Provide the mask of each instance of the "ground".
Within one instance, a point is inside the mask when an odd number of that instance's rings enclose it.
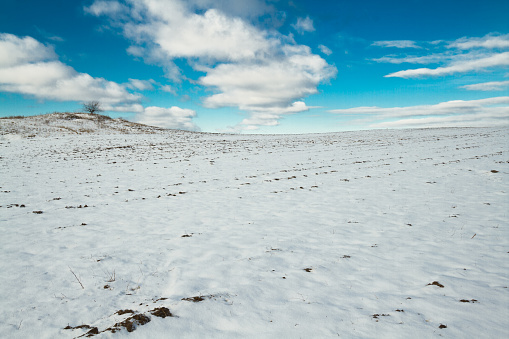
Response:
[[[72,338],[84,335],[108,338],[154,338],[164,336],[184,338],[337,337],[353,338],[506,337],[509,333],[509,212],[509,132],[507,128],[455,128],[451,129],[386,130],[300,135],[230,135],[167,131],[134,134],[80,133],[15,134],[4,132],[0,139],[0,255],[0,338]]]

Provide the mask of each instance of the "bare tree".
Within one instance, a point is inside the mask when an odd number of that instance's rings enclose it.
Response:
[[[103,110],[101,107],[101,106],[100,102],[96,101],[91,101],[83,104],[83,110],[91,114],[95,114],[95,113],[103,111]]]

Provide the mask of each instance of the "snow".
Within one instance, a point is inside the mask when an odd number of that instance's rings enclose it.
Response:
[[[0,338],[76,338],[96,326],[100,338],[234,338],[316,338],[337,337],[356,338],[507,337],[509,333],[509,243],[508,218],[509,128],[447,128],[441,129],[386,130],[300,135],[230,135],[167,131],[133,134],[93,133],[88,134],[44,132],[33,137],[16,137],[12,130],[0,140],[0,273]],[[131,332],[122,327],[114,333],[106,330],[138,313],[151,319]],[[152,315],[151,311],[165,306],[174,315],[163,318]],[[117,314],[127,309],[136,313]]]
[[[57,112],[55,113],[25,117],[21,116],[4,118],[0,118],[0,140],[5,140],[18,139],[21,137],[50,137],[58,135],[88,134],[103,135],[120,134],[153,133],[162,133],[163,129],[156,127],[130,122],[121,118],[115,119],[103,115],[87,113],[63,113]]]

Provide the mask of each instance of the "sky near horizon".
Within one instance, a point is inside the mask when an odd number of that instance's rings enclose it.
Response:
[[[57,111],[80,111],[83,102],[99,100],[106,114],[156,126],[210,132],[259,133],[309,133],[381,128],[509,125],[509,0],[464,1],[408,0],[404,1],[244,0],[104,0],[66,1],[2,0],[0,7],[0,116],[45,114]]]

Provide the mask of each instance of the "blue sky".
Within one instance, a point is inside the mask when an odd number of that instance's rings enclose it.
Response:
[[[463,1],[408,0],[404,1],[204,0],[118,0],[54,1],[2,0],[0,14],[0,116],[45,114],[56,111],[79,111],[83,102],[99,100],[108,115],[163,127],[214,132],[259,133],[305,133],[366,129],[459,126],[497,126],[509,124],[509,2],[505,0]]]

